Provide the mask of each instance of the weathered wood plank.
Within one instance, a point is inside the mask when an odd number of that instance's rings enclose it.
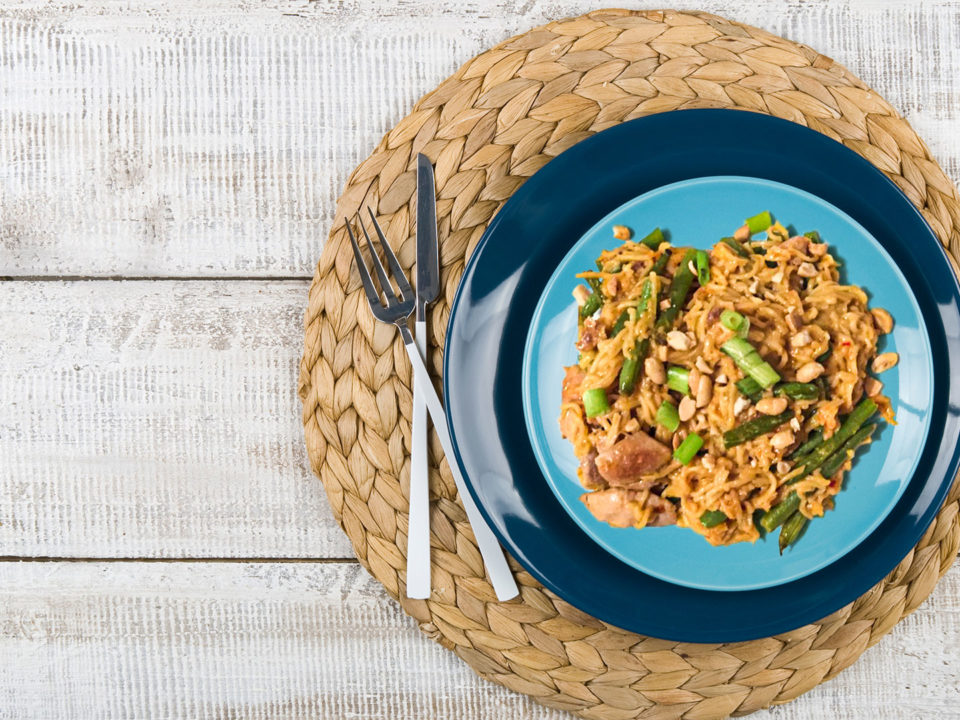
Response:
[[[95,0],[78,7],[36,1],[6,4],[0,14],[0,238],[0,275],[210,275],[309,276],[333,218],[335,199],[349,172],[416,100],[476,53],[531,26],[596,7],[576,0],[549,3],[431,0],[392,3],[212,2],[199,7],[191,0],[168,0],[134,4]],[[952,2],[891,3],[884,0],[785,4],[777,0],[695,0],[668,5],[709,10],[804,42],[838,59],[907,114],[954,179],[960,178],[960,150],[954,141],[960,129],[960,6]]]
[[[531,700],[479,679],[453,654],[420,635],[413,622],[357,564],[69,563],[0,563],[0,716],[14,720],[206,718],[284,719],[331,718],[521,718],[561,720],[572,716],[540,707]],[[955,568],[923,607],[837,679],[793,703],[753,717],[783,720],[834,718],[845,720],[899,720],[903,718],[958,718],[956,668],[950,665],[960,632],[960,568]]]
[[[351,557],[351,547],[333,520],[320,481],[313,476],[307,463],[295,387],[307,282],[127,282],[95,281],[87,282],[0,282],[0,459],[0,555],[119,557]]]

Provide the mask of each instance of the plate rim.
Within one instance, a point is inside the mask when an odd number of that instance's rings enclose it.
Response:
[[[847,586],[846,591],[833,593],[830,600],[820,599],[792,620],[772,620],[727,630],[715,629],[692,631],[685,626],[668,629],[639,624],[617,612],[611,612],[571,598],[571,593],[535,566],[531,566],[526,555],[494,521],[464,463],[463,451],[457,438],[450,390],[451,340],[456,338],[456,322],[464,295],[484,250],[511,210],[546,177],[584,153],[617,136],[643,126],[660,126],[666,118],[675,123],[700,122],[715,130],[715,123],[725,124],[736,114],[738,123],[767,125],[774,133],[799,133],[805,140],[840,154],[850,168],[865,174],[900,201],[902,211],[909,215],[909,222],[923,228],[925,238],[931,240],[929,249],[947,269],[952,319],[959,320],[960,285],[944,249],[923,216],[895,184],[867,160],[831,138],[789,121],[769,115],[729,109],[690,109],[656,114],[621,123],[585,139],[554,158],[516,191],[490,222],[465,266],[450,309],[445,340],[443,387],[448,400],[445,412],[453,440],[454,460],[464,473],[469,491],[496,535],[509,551],[538,581],[568,602],[590,614],[620,627],[644,634],[681,641],[706,642],[732,642],[764,637],[793,629],[828,615],[861,595],[893,569],[919,540],[939,511],[956,475],[960,459],[960,443],[957,438],[942,443],[931,452],[930,474],[912,502],[923,507],[922,524],[914,526],[903,554],[895,561],[884,561],[884,572],[873,571],[868,578]],[[960,409],[942,399],[942,425],[958,426]],[[742,592],[751,593],[771,593],[814,578],[833,567],[829,566],[805,578],[772,588]],[[951,399],[960,398],[960,389],[956,383],[947,385]],[[690,593],[737,595],[720,591],[701,591],[687,588]],[[935,369],[938,363],[937,352],[941,339],[938,334],[933,349]],[[943,305],[934,301],[938,310],[937,319],[942,322],[944,318]],[[934,471],[943,476],[930,488]],[[951,341],[944,330],[943,339],[944,348]],[[623,565],[632,572],[651,580],[649,576]],[[949,356],[943,362],[950,365]]]

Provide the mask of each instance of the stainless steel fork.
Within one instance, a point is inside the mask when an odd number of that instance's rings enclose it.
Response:
[[[377,291],[349,222],[345,222],[356,259],[358,271],[373,315],[379,321],[397,325],[413,369],[414,383],[423,389],[426,405],[455,481],[460,498],[472,528],[490,580],[499,600],[507,600],[520,593],[501,547],[476,506],[460,472],[455,457],[443,408],[408,326],[408,319],[415,307],[415,295],[397,259],[385,238],[372,210],[367,208],[382,250],[396,282],[399,293],[397,297],[366,228],[358,217],[357,221],[365,237],[383,296]]]

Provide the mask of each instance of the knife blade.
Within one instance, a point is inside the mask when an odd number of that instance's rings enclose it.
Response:
[[[418,153],[417,164],[416,266],[416,292],[417,296],[416,313],[416,321],[425,321],[426,305],[436,299],[439,291],[439,269],[434,170],[428,157]]]

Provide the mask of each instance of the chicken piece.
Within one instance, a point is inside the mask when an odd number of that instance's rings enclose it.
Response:
[[[588,351],[596,348],[599,337],[599,324],[597,320],[593,318],[587,318],[583,323],[581,335],[576,344],[577,349],[581,351]]]
[[[577,365],[573,365],[565,368],[565,374],[562,385],[562,394],[561,399],[563,403],[580,401],[581,393],[581,385],[586,373]]]
[[[581,499],[596,519],[616,527],[631,527],[636,525],[644,506],[639,500],[642,492],[620,488],[612,488],[605,490],[583,494]],[[646,504],[652,511],[647,523],[647,527],[658,527],[676,524],[677,518],[676,510],[671,502],[653,493],[643,493],[647,495]]]
[[[804,236],[800,235],[795,235],[782,243],[781,247],[794,249],[803,254],[807,254],[810,243],[810,240]]]
[[[592,450],[581,459],[579,473],[581,485],[588,490],[598,490],[606,488],[606,483],[600,475],[596,465],[597,452]]]
[[[638,432],[628,435],[597,456],[596,464],[600,474],[610,485],[622,487],[632,484],[643,475],[653,472],[668,462],[671,456],[671,449],[643,432]]]
[[[647,527],[659,527],[673,525],[677,524],[677,512],[673,503],[667,499],[651,493],[646,503],[653,511],[647,523]]]
[[[601,491],[586,493],[580,498],[597,520],[607,523],[614,527],[632,527],[636,522],[640,508],[639,503],[631,502],[632,497],[637,494],[620,488],[614,488]]]

